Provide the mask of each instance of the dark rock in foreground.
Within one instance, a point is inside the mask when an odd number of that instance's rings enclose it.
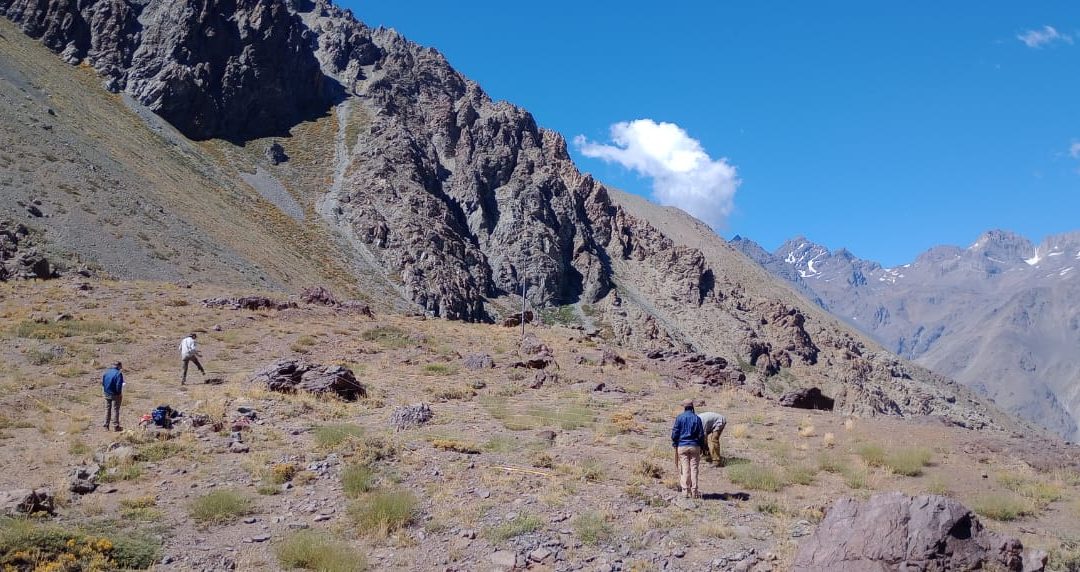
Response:
[[[250,381],[263,384],[271,391],[290,393],[301,391],[319,395],[324,394],[333,394],[347,401],[354,401],[367,395],[365,387],[357,381],[352,371],[342,366],[326,366],[310,363],[300,359],[285,358],[278,361],[256,374]]]
[[[1038,572],[1045,569],[1046,555],[1040,551],[1030,551],[1026,558],[1022,544],[1018,540],[985,530],[974,513],[955,500],[935,495],[910,497],[898,492],[876,494],[864,503],[852,498],[839,499],[830,509],[813,534],[799,545],[792,570],[799,572],[829,570],[834,572],[905,571],[930,571],[996,569],[1020,572]]]
[[[798,408],[802,409],[825,410],[831,411],[834,407],[834,399],[828,397],[822,394],[820,389],[816,387],[811,387],[789,392],[781,396],[779,400],[779,404],[786,407]]]
[[[55,510],[55,501],[51,490],[46,488],[38,489],[20,489],[5,491],[0,491],[0,515],[11,517],[40,514],[53,514]]]

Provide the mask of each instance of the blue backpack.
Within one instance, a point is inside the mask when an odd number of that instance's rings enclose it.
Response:
[[[170,428],[172,424],[172,411],[170,406],[163,405],[155,408],[151,413],[151,417],[152,421],[157,427]]]

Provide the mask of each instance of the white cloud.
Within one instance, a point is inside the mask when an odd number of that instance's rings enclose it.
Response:
[[[714,160],[704,150],[699,142],[691,137],[680,126],[670,123],[657,123],[649,118],[613,124],[610,129],[612,144],[593,143],[580,135],[573,140],[583,155],[619,164],[653,180],[653,198],[662,204],[678,207],[705,222],[715,229],[719,229],[733,209],[736,190],[740,183],[735,168],[723,158]]]
[[[1071,144],[1069,150],[1069,154],[1072,158],[1076,159],[1080,159],[1080,141],[1076,141]]]
[[[1047,25],[1040,29],[1036,29],[1028,30],[1016,37],[1030,48],[1040,48],[1058,41],[1070,44],[1074,43],[1071,35],[1061,33],[1052,26]]]

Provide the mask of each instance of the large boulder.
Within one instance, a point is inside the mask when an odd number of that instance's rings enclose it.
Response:
[[[798,572],[829,570],[833,572],[871,572],[902,571],[941,572],[955,570],[998,569],[1019,572],[1039,572],[1045,569],[1045,555],[1041,552],[1028,555],[1026,565],[1023,546],[1019,541],[984,529],[975,514],[955,500],[935,495],[911,497],[899,492],[876,494],[866,501],[846,497],[836,501],[811,536],[799,544],[791,570]]]
[[[0,515],[12,517],[22,515],[30,515],[42,513],[53,514],[55,509],[55,502],[51,490],[47,488],[37,489],[19,489],[4,491],[0,491]]]
[[[475,371],[494,368],[495,366],[494,362],[491,356],[485,353],[472,353],[465,355],[462,361],[464,368]]]
[[[786,393],[780,397],[779,404],[786,407],[817,410],[826,410],[831,411],[834,407],[835,400],[822,394],[821,390],[815,386],[810,388],[805,388]]]
[[[333,394],[347,401],[354,401],[367,395],[365,387],[356,378],[351,369],[338,365],[326,366],[295,358],[287,358],[276,361],[256,374],[250,381],[266,385],[268,390],[287,393],[302,391],[314,394]]]
[[[307,304],[329,306],[333,307],[340,305],[335,296],[326,288],[322,286],[316,286],[311,288],[304,290],[301,296],[302,301]]]
[[[69,491],[76,494],[86,494],[94,492],[98,486],[97,481],[97,476],[101,468],[97,465],[81,465],[74,468],[70,474],[68,482]]]
[[[396,407],[390,417],[390,425],[399,431],[423,425],[432,419],[434,414],[430,406],[424,403]]]

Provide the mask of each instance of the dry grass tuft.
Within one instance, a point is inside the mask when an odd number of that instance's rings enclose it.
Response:
[[[572,526],[575,532],[582,543],[590,546],[594,546],[611,538],[612,534],[612,528],[603,515],[596,512],[586,512],[575,517],[572,522]]]
[[[642,459],[636,467],[634,473],[647,478],[656,479],[661,479],[664,473],[663,468],[647,459]]]
[[[363,572],[369,568],[365,556],[356,550],[348,543],[330,538],[320,531],[304,530],[292,534],[276,547],[275,552],[279,563],[286,569],[300,569],[321,572]]]
[[[985,493],[975,498],[971,504],[974,511],[978,514],[997,521],[1010,521],[1034,514],[1035,510],[1030,501],[1014,493]]]
[[[252,512],[252,502],[250,498],[240,492],[229,490],[218,490],[210,493],[195,500],[189,507],[189,514],[196,521],[202,524],[226,524],[234,521]]]
[[[775,492],[782,490],[789,483],[782,476],[772,469],[764,466],[751,463],[743,463],[727,467],[728,478],[734,483],[751,490],[757,490]]]
[[[432,444],[436,449],[467,454],[481,454],[481,448],[474,444],[461,441],[454,439],[433,439]]]
[[[409,525],[414,519],[418,504],[416,497],[410,492],[406,490],[388,490],[375,492],[366,497],[353,502],[348,509],[349,516],[361,534],[377,537],[385,537],[390,534]]]

